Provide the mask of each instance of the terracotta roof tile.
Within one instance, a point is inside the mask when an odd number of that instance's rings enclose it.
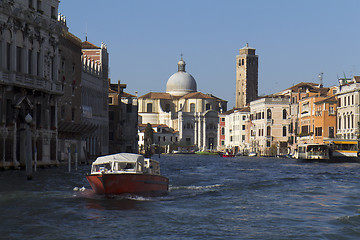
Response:
[[[82,49],[99,49],[101,48],[87,41],[83,42],[82,42],[81,46],[82,44]]]
[[[139,99],[145,98],[154,99],[167,99],[169,100],[174,99],[172,97],[169,93],[155,92],[151,92],[149,93],[148,93],[144,95],[139,97]]]

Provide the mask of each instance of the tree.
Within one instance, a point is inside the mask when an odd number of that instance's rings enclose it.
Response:
[[[145,153],[145,157],[150,157],[152,155],[151,152],[151,146],[153,143],[153,132],[154,132],[150,123],[147,123],[147,125],[145,129],[144,136],[144,141]]]

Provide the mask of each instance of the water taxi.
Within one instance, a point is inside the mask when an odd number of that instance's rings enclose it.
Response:
[[[88,181],[95,193],[100,194],[120,194],[127,193],[131,194],[152,195],[156,194],[167,193],[168,191],[169,179],[160,175],[160,167],[159,162],[151,159],[145,159],[142,155],[129,153],[119,153],[116,154],[99,157],[93,162],[91,169],[91,173],[86,175]]]
[[[330,150],[328,145],[324,144],[299,144],[296,150],[295,151],[294,157],[297,159],[310,160],[329,160],[330,158]]]

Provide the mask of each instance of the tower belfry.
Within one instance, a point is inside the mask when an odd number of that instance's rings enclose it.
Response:
[[[248,42],[245,47],[239,50],[239,55],[236,56],[236,98],[235,107],[240,108],[244,107],[254,100],[258,98],[258,56],[254,54],[256,49],[249,47]]]

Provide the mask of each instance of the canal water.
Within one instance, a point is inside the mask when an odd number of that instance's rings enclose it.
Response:
[[[125,195],[108,198],[94,194],[85,178],[85,173],[90,172],[90,165],[80,166],[77,172],[68,173],[66,167],[42,169],[35,173],[33,180],[27,181],[25,171],[0,171],[0,239],[277,239],[360,239],[360,163],[307,163],[285,158],[252,158],[248,157],[222,158],[218,156],[176,155],[161,155],[161,158],[153,157],[161,162],[162,174],[170,178],[170,191],[168,195],[159,197],[146,197]]]

